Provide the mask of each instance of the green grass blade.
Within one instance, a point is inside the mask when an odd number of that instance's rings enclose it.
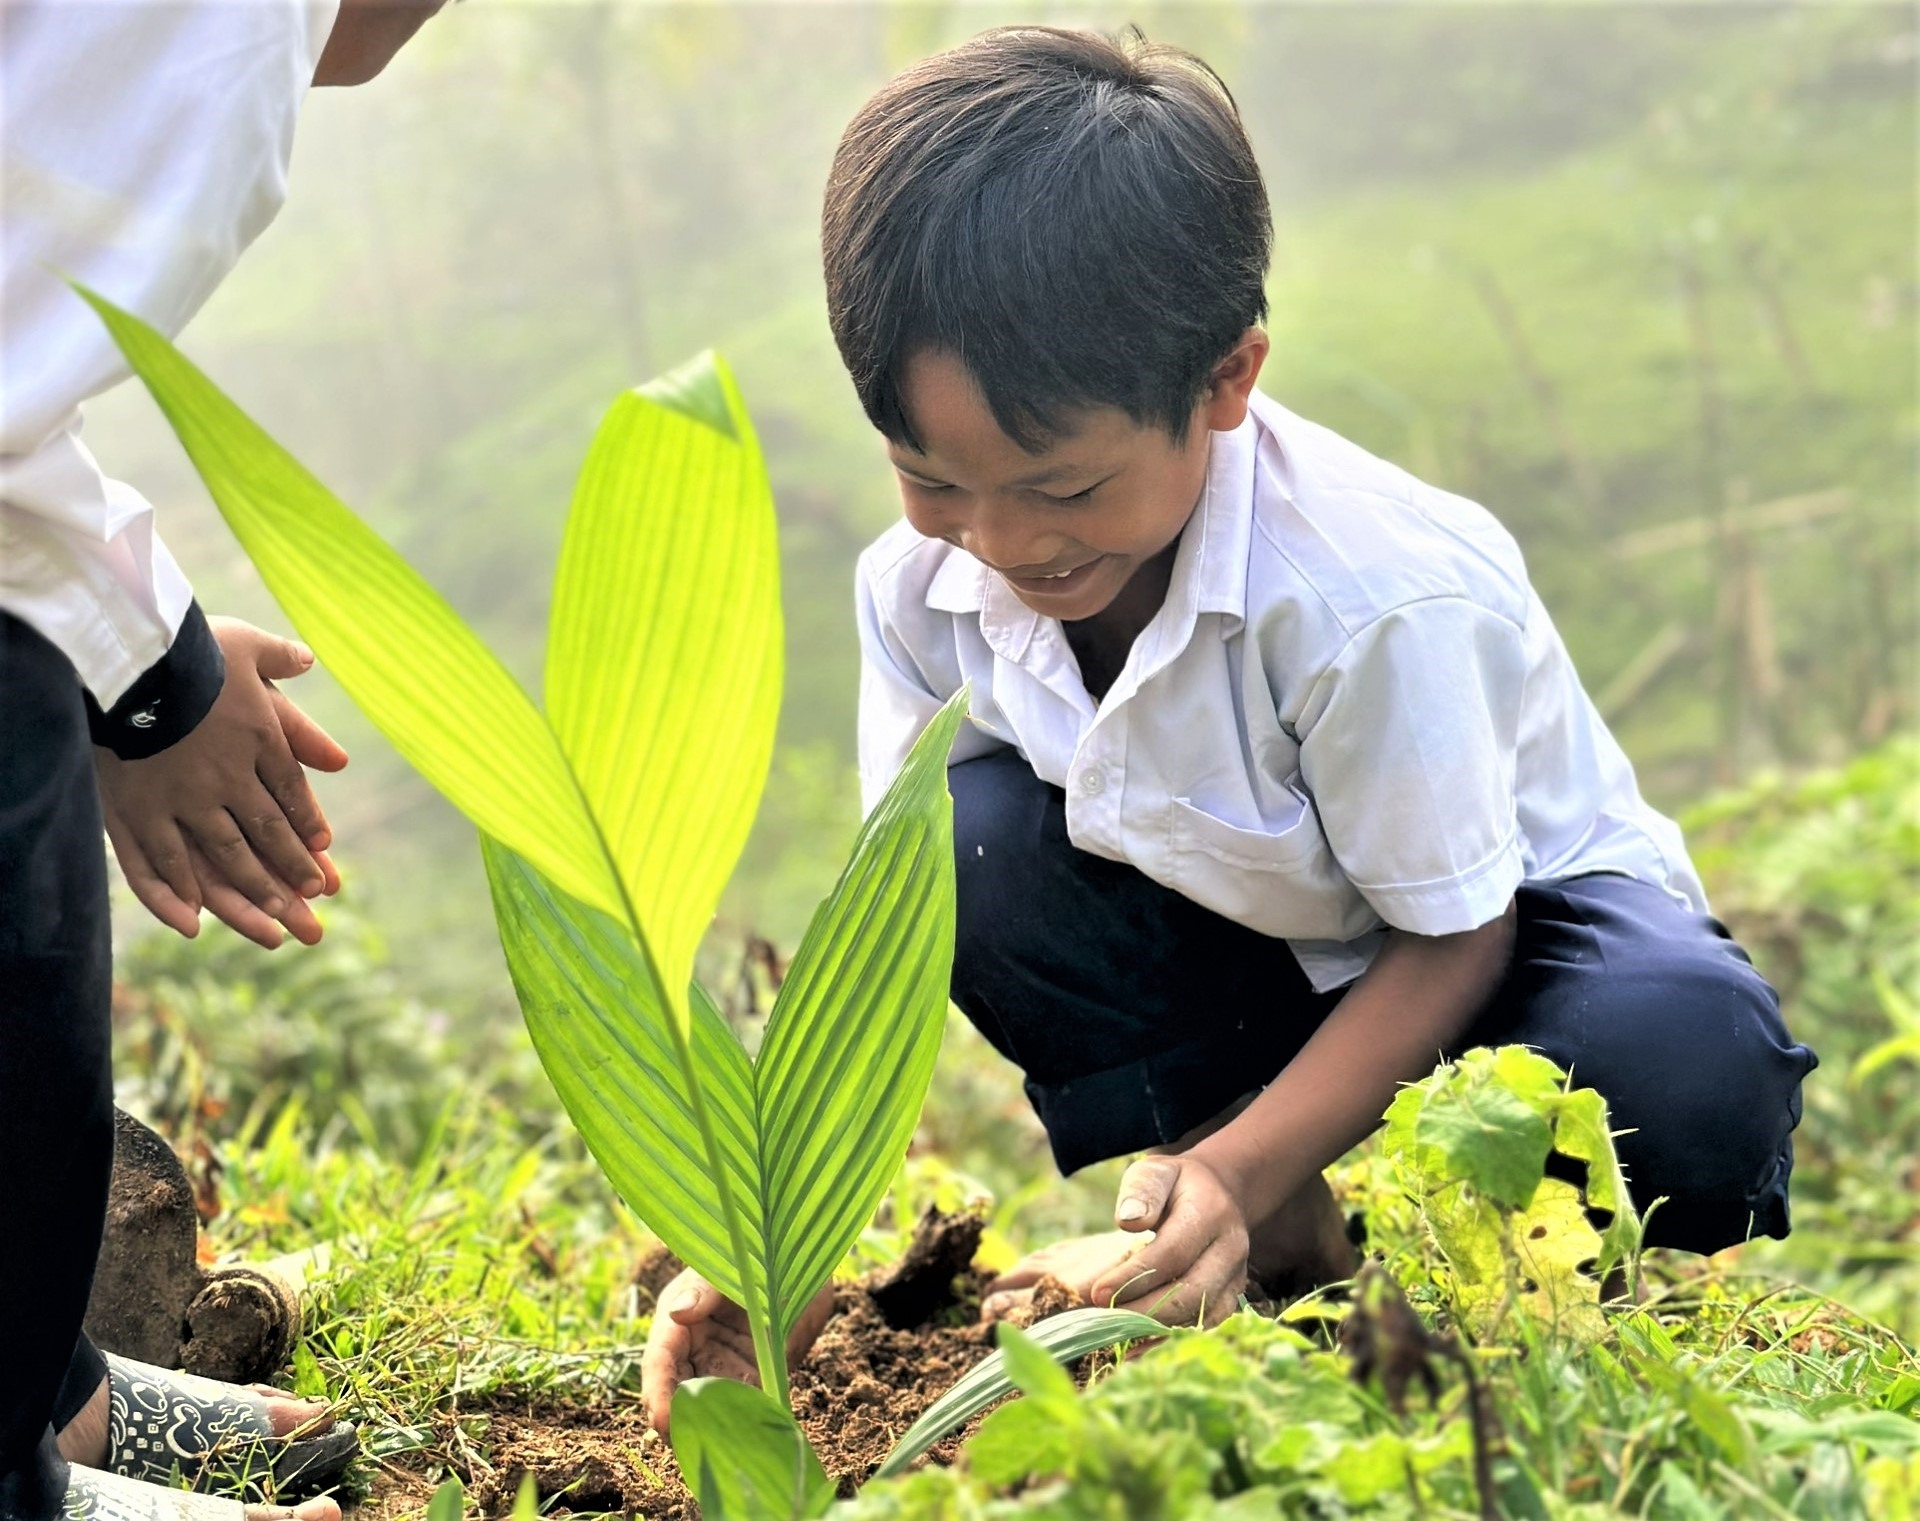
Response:
[[[564,892],[615,913],[621,904],[603,850],[553,731],[520,686],[452,608],[381,539],[152,327],[82,289],[175,431],[225,519],[295,627],[332,674],[410,763],[481,829],[521,853]]]
[[[996,1351],[961,1378],[911,1426],[873,1475],[882,1479],[900,1472],[938,1440],[999,1399],[1015,1391],[1004,1351]],[[1062,1364],[1095,1350],[1122,1342],[1178,1334],[1149,1316],[1125,1310],[1091,1307],[1066,1312],[1037,1323],[1026,1336],[1044,1349]]]
[[[581,470],[560,559],[548,642],[546,692],[550,720],[599,826],[664,984],[677,992],[691,981],[694,954],[745,842],[768,772],[779,705],[782,654],[775,519],[763,461],[730,377],[717,357],[706,355],[645,390],[626,393],[609,408]]]
[[[771,1281],[776,1319],[784,1335],[865,1226],[906,1152],[932,1072],[947,1010],[954,913],[951,805],[945,765],[968,699],[964,690],[927,726],[888,792],[864,825],[849,864],[810,924],[775,1003],[755,1070]]]
[[[481,842],[509,969],[537,1052],[560,1098],[607,1177],[640,1219],[676,1253],[738,1303],[749,1300],[725,1222],[665,1004],[643,954],[619,922],[560,893],[524,859],[493,840]],[[753,1124],[752,1072],[744,1051],[717,1011],[697,989],[691,999],[691,1048],[752,1257],[744,1270],[757,1273],[763,1241]]]
[[[836,1495],[834,1488],[788,1410],[760,1390],[725,1379],[704,1378],[687,1381],[676,1390],[671,1413],[671,1443],[682,1475],[698,1501],[703,1521],[809,1521],[824,1514]]]

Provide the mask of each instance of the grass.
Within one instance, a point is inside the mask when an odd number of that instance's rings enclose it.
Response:
[[[211,1139],[224,1166],[211,1245],[258,1259],[329,1242],[332,1266],[317,1282],[293,1375],[300,1390],[335,1397],[362,1422],[388,1518],[418,1514],[441,1473],[486,1474],[491,1414],[504,1401],[564,1404],[601,1413],[636,1393],[647,1323],[630,1284],[648,1239],[600,1181],[516,1035],[476,1044],[448,1013],[409,1001],[386,979],[379,940],[345,915],[316,954],[226,963],[153,936],[128,949],[121,1005],[122,1054],[170,1129]],[[1796,1032],[1823,1052],[1799,1138],[1795,1236],[1700,1258],[1650,1253],[1647,1303],[1613,1318],[1598,1341],[1525,1320],[1506,1327],[1474,1354],[1512,1452],[1499,1469],[1513,1515],[1898,1516],[1920,1482],[1920,1364],[1911,1347],[1920,1295],[1920,1232],[1911,1180],[1920,1163],[1920,1108],[1911,1059],[1896,1058],[1861,1082],[1849,1076],[1894,1027],[1882,1006],[1888,989],[1914,997],[1920,747],[1908,740],[1810,778],[1764,780],[1696,808],[1688,823],[1718,903],[1785,993]],[[1457,1431],[1466,1392],[1443,1367],[1438,1403],[1399,1416],[1319,1341],[1346,1306],[1309,1300],[1288,1315],[1305,1348],[1265,1329],[1235,1331],[1214,1354],[1180,1353],[1181,1375],[1125,1372],[1090,1408],[1118,1411],[1158,1483],[1244,1504],[1273,1486],[1298,1498],[1366,1484],[1347,1471],[1391,1438],[1421,1451],[1424,1515],[1471,1514],[1470,1462]],[[955,1022],[914,1154],[845,1271],[891,1259],[923,1203],[995,1199],[987,1256],[1004,1262],[1030,1241],[1105,1224],[1114,1167],[1051,1183],[1043,1142],[1004,1064]],[[1384,1159],[1369,1145],[1341,1164],[1335,1182],[1429,1326],[1450,1322],[1445,1264]],[[1247,1447],[1240,1498],[1219,1496],[1224,1448],[1185,1444],[1229,1395],[1282,1425],[1317,1422],[1328,1448],[1283,1462]],[[967,1515],[992,1500],[960,1474],[874,1490],[856,1515]],[[1359,1513],[1400,1514],[1404,1487],[1347,1504]],[[1115,1474],[1087,1470],[1067,1492],[1109,1493]],[[1250,1395],[1281,1377],[1292,1393]]]

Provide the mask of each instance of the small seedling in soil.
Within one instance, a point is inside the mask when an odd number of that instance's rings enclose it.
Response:
[[[543,711],[452,608],[379,537],[148,325],[83,291],[173,427],[224,516],[297,629],[343,687],[415,767],[478,826],[506,960],[536,1049],[557,1093],[610,1182],[649,1228],[746,1313],[763,1392],[691,1380],[676,1396],[672,1434],[710,1520],[817,1515],[823,1484],[790,1414],[786,1339],[878,1206],[916,1126],[945,1022],[955,891],[945,763],[968,700],[964,690],[935,714],[859,835],[847,867],[796,949],[753,1059],[692,975],[695,954],[743,846],[770,768],[784,653],[773,502],[752,425],[729,373],[713,355],[614,400],[581,468],[553,592]]]

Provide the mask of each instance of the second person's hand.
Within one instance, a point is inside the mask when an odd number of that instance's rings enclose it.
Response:
[[[332,832],[306,778],[306,768],[336,772],[347,763],[346,753],[274,685],[311,669],[314,657],[306,647],[230,618],[208,620],[226,660],[226,678],[212,708],[191,733],[164,751],[143,760],[126,760],[96,749],[96,766],[107,831],[130,888],[156,918],[185,936],[195,936],[202,907],[240,933],[270,948],[281,943],[277,920],[309,945],[321,932],[306,900],[338,889],[338,877],[326,852]]]

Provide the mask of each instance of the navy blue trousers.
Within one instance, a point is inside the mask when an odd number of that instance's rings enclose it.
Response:
[[[104,843],[83,690],[73,667],[59,651],[21,621],[0,612],[0,1157],[7,1158],[7,1182],[0,1203],[0,1521],[50,1521],[59,1510],[68,1474],[54,1447],[54,1428],[71,1420],[106,1373],[105,1363],[81,1334],[106,1209],[113,1150],[110,1032],[111,953]]]
[[[1010,750],[951,767],[958,897],[953,999],[991,1043],[1018,1066],[1062,1171],[1177,1139],[1278,1075],[1343,996],[1314,991],[1286,944],[1219,916],[1129,867],[1073,848],[1067,836],[1064,797]],[[1630,1189],[1639,1209],[1665,1198],[1648,1220],[1647,1243],[1707,1253],[1758,1235],[1784,1236],[1801,1081],[1817,1057],[1787,1034],[1776,994],[1716,920],[1690,912],[1660,889],[1613,874],[1522,885],[1514,956],[1502,985],[1462,1041],[1462,1048],[1515,1043],[1533,1046],[1607,1099]]]

